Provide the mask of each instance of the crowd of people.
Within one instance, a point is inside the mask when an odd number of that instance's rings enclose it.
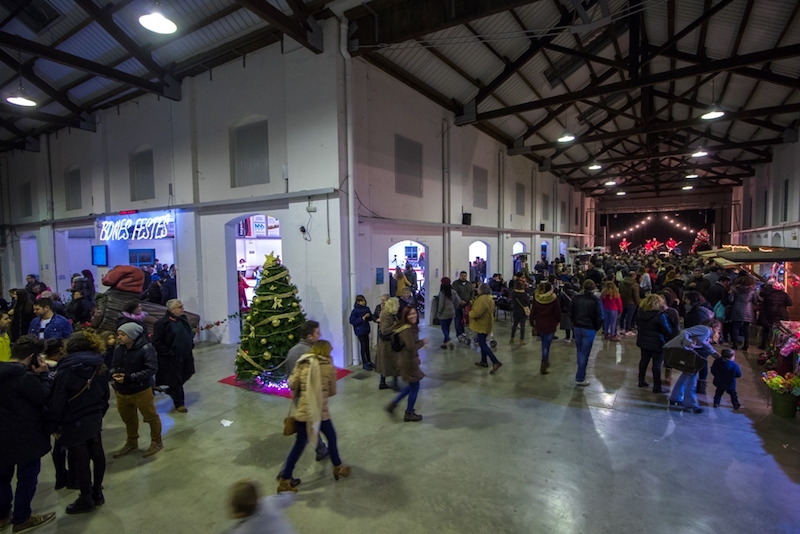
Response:
[[[117,411],[126,428],[126,441],[112,457],[119,458],[139,449],[139,413],[150,428],[150,446],[141,454],[145,459],[163,450],[161,421],[155,407],[155,391],[165,392],[172,398],[176,413],[187,413],[183,385],[194,373],[193,343],[194,331],[188,322],[180,299],[168,299],[165,315],[154,324],[152,334],[147,331],[141,301],[135,298],[125,303],[121,312],[113,318],[117,330],[99,331],[88,326],[94,307],[95,287],[90,271],[72,280],[73,300],[63,309],[47,288],[30,275],[27,287],[11,290],[12,302],[0,311],[0,530],[11,525],[14,533],[27,531],[52,521],[56,513],[32,514],[31,503],[36,491],[42,457],[51,452],[56,474],[55,490],[78,490],[79,496],[64,510],[68,514],[88,513],[104,504],[103,484],[107,461],[100,433],[109,404],[110,390],[114,390]],[[16,473],[17,487],[12,491],[12,480]]]

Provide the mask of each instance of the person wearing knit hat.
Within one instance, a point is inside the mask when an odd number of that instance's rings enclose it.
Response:
[[[155,407],[152,383],[158,367],[156,352],[152,345],[148,343],[141,325],[132,321],[119,326],[117,330],[118,343],[115,349],[110,372],[114,383],[117,409],[126,427],[127,437],[126,444],[114,455],[115,459],[138,449],[138,436],[139,421],[137,412],[141,412],[144,422],[148,423],[150,428],[151,444],[142,456],[146,458],[159,452],[163,448],[162,435],[162,424]]]
[[[440,348],[445,349],[449,347],[450,351],[454,349],[454,345],[450,338],[450,327],[458,309],[461,303],[461,300],[457,292],[452,288],[450,278],[444,276],[441,281],[437,312],[444,338]]]

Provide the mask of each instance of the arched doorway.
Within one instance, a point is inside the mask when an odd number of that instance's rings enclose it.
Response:
[[[525,243],[521,241],[517,241],[512,245],[513,275],[523,270],[526,266],[527,258],[526,248],[527,248]]]
[[[548,254],[549,242],[547,241],[543,241],[541,242],[540,253],[540,259],[547,263],[548,259]]]
[[[40,269],[37,238],[35,234],[22,234],[19,239],[20,263],[22,274],[21,280],[13,282],[16,284],[21,284],[20,288],[25,286],[25,279],[28,275],[33,274],[40,277]]]
[[[782,235],[777,232],[773,234],[772,239],[771,245],[774,246],[781,246],[782,242]]]
[[[476,241],[469,245],[468,259],[470,268],[470,280],[474,281],[477,277],[483,283],[492,275],[489,274],[490,268],[490,247],[486,242],[480,241]]]
[[[397,267],[405,271],[407,265],[411,267],[412,274],[407,276],[412,284],[412,290],[415,296],[422,319],[425,315],[425,309],[426,297],[429,286],[427,282],[427,261],[428,253],[426,245],[412,240],[404,240],[395,243],[388,248],[388,271],[390,295],[397,296],[397,284],[394,277]]]

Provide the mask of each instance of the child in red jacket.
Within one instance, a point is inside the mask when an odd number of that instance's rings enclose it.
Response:
[[[606,340],[619,341],[617,334],[617,319],[622,310],[622,300],[618,289],[616,285],[612,280],[604,283],[601,293],[601,300],[604,311],[604,334]]]

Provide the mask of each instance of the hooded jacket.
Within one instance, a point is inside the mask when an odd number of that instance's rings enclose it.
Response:
[[[93,302],[85,297],[72,300],[67,307],[67,318],[71,319],[74,324],[78,323],[78,324],[90,322],[92,317]]]
[[[638,306],[640,301],[640,287],[633,278],[629,277],[623,280],[619,285],[619,290],[623,305],[634,305]]]
[[[713,309],[708,302],[703,302],[686,309],[684,320],[684,326],[687,328],[699,325],[704,321],[708,319],[713,319],[715,316]]]
[[[537,292],[534,296],[534,300],[530,320],[531,326],[535,327],[540,334],[549,334],[553,333],[557,330],[561,317],[561,308],[558,299],[553,291],[542,294]]]
[[[19,362],[0,362],[0,457],[5,465],[27,462],[44,456],[50,449],[50,440],[43,427],[43,411],[50,394],[51,382],[46,373],[37,374],[27,366]]]
[[[124,395],[131,395],[152,387],[153,378],[158,369],[158,362],[155,350],[152,345],[146,342],[144,336],[139,336],[134,342],[130,349],[121,344],[115,348],[112,364],[111,374],[122,373],[126,375],[123,383],[114,382],[114,387],[117,392]]]
[[[763,323],[767,325],[773,325],[778,321],[789,319],[787,308],[793,306],[793,301],[785,291],[776,289],[772,286],[768,284],[760,291],[760,296],[763,302],[761,314]]]
[[[638,328],[637,341],[637,346],[641,349],[652,352],[662,352],[665,344],[674,336],[673,328],[666,313],[657,310],[643,311],[639,310],[636,319],[636,323]]]
[[[752,323],[755,321],[755,314],[754,307],[757,303],[757,295],[754,287],[744,286],[740,285],[735,287],[732,293],[732,304],[730,316],[731,321],[736,321]]]
[[[45,417],[50,426],[60,429],[62,446],[69,447],[80,444],[97,435],[101,429],[102,419],[109,406],[109,390],[107,376],[103,371],[104,355],[97,353],[83,351],[70,354],[60,360],[56,368],[51,397]],[[92,384],[85,388],[90,379]]]
[[[438,298],[438,308],[437,310],[439,319],[451,319],[455,317],[455,313],[461,303],[460,297],[453,287],[451,285],[450,298],[447,297],[443,290],[440,290]]]
[[[296,420],[306,422],[310,420],[311,412],[306,392],[308,385],[308,377],[311,364],[305,360],[296,364],[288,381],[289,386],[297,397],[294,413],[292,415]],[[316,355],[321,376],[322,421],[329,420],[330,416],[328,404],[328,398],[336,395],[336,370],[330,358],[326,356]]]
[[[739,365],[730,359],[720,358],[715,360],[711,368],[711,372],[714,377],[713,383],[715,387],[725,390],[735,390],[736,386],[736,379],[742,376]]]
[[[469,313],[470,325],[471,330],[478,334],[491,334],[493,329],[495,304],[491,295],[484,294],[479,296],[473,303],[472,308]]]
[[[370,322],[372,319],[372,314],[370,308],[365,305],[360,305],[356,303],[350,315],[349,322],[354,328],[356,336],[369,335],[371,331]],[[366,315],[366,320],[363,316]]]

